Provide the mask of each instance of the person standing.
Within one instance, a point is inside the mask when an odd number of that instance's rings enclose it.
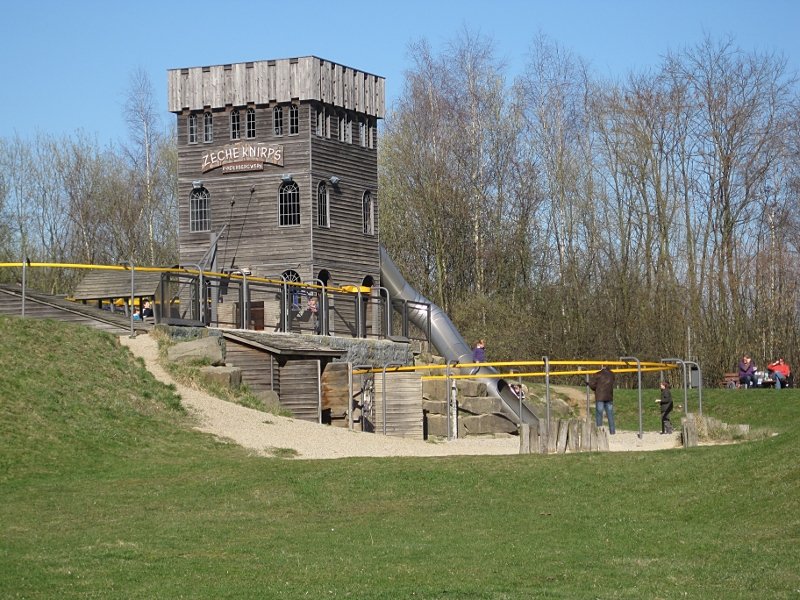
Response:
[[[782,385],[786,385],[790,372],[790,368],[785,362],[783,358],[779,358],[777,361],[767,366],[767,370],[771,372],[775,382],[775,389],[781,389]]]
[[[674,428],[669,418],[670,414],[673,409],[673,400],[672,400],[670,387],[668,383],[664,381],[660,382],[661,395],[660,399],[656,399],[655,403],[660,403],[661,412],[662,430],[661,434],[670,434],[674,432]]]
[[[606,365],[602,365],[600,370],[591,377],[589,387],[595,392],[596,414],[596,424],[598,427],[602,426],[603,412],[605,411],[607,417],[610,434],[615,435],[615,425],[613,413],[613,388],[615,379],[615,375]]]
[[[744,354],[742,360],[739,364],[739,380],[740,384],[747,388],[748,387],[755,387],[756,384],[755,373],[756,368],[751,358],[748,354]]]
[[[482,337],[476,345],[473,351],[473,363],[482,363],[486,362],[485,355],[485,341]],[[480,367],[476,367],[469,373],[472,375],[476,374],[479,371]]]

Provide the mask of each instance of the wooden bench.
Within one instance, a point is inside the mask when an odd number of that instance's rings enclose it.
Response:
[[[725,373],[722,380],[719,385],[721,388],[736,389],[739,387],[739,377],[738,373]]]

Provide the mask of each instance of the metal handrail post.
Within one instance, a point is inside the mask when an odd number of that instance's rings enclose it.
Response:
[[[318,282],[322,290],[322,294],[320,302],[318,305],[318,311],[317,318],[319,325],[319,335],[328,336],[327,317],[327,298],[325,289],[325,285],[320,279],[312,278],[308,281]]]
[[[353,404],[352,383],[352,372],[356,370],[368,369],[372,369],[374,365],[368,364],[360,364],[358,365],[353,365],[350,370],[350,385],[349,414],[349,428],[352,429],[354,424],[353,417],[353,412],[354,408]],[[363,429],[364,416],[363,407],[363,394],[364,384],[363,386],[364,376],[362,375],[362,424],[362,431]]]
[[[387,411],[386,406],[386,371],[388,367],[397,368],[401,367],[406,366],[400,363],[388,363],[383,367],[382,374],[382,411],[383,431],[383,435],[386,436],[386,415]]]
[[[699,383],[698,387],[699,405],[699,415],[701,416],[703,415],[702,402],[702,395],[703,379],[702,370],[696,362],[686,360],[685,363],[697,367]]]
[[[591,413],[590,410],[590,376],[588,372],[585,376],[586,392],[586,397],[587,419],[587,423],[590,422]]]
[[[549,436],[550,422],[550,382],[549,365],[549,359],[547,356],[543,356],[542,359],[545,364],[545,374],[546,396],[546,414],[547,420],[548,434]],[[522,414],[521,409],[519,416],[522,420]]]
[[[386,327],[387,325],[386,334],[387,339],[392,336],[392,329],[391,318],[392,314],[391,297],[389,293],[388,289],[382,286],[377,286],[379,291],[382,290],[386,293]]]
[[[231,269],[230,274],[237,273],[241,275],[243,280],[242,291],[242,311],[241,309],[242,317],[242,329],[249,330],[250,319],[249,310],[249,302],[247,284],[247,277],[245,272],[241,269]]]
[[[687,380],[686,361],[676,358],[663,358],[659,361],[663,363],[673,362],[681,365],[683,370],[683,377],[684,399],[684,414],[688,414],[688,395]]]
[[[517,373],[518,375],[518,394],[519,408],[520,424],[522,424],[522,408],[523,404],[522,393],[522,384],[521,375],[519,375],[520,371],[512,368],[509,372],[510,374]]]
[[[185,269],[186,266],[192,267],[196,267],[199,273],[199,281],[200,291],[199,295],[200,307],[200,319],[201,323],[205,324],[205,304],[203,280],[203,272],[202,267],[198,264],[187,263],[183,268]]]
[[[26,287],[26,277],[27,265],[30,261],[26,254],[23,258],[22,284],[22,295],[21,314],[22,318],[25,318]]]
[[[355,315],[356,317],[356,339],[361,339],[362,323],[361,325],[362,317],[361,311],[362,307],[362,294],[359,286],[356,299]]]
[[[451,441],[451,399],[452,394],[451,385],[451,364],[458,364],[458,360],[452,360],[446,362],[446,393],[447,397],[446,404],[446,416],[447,440]]]
[[[120,261],[119,265],[129,265],[131,270],[131,285],[130,308],[130,338],[134,338],[136,337],[134,329],[134,305],[135,283],[135,269],[134,264],[132,260],[128,261]]]
[[[638,435],[639,439],[643,438],[642,409],[642,378],[641,363],[639,359],[635,357],[620,357],[620,361],[636,361],[637,365],[638,383],[638,391],[639,413],[639,431]]]

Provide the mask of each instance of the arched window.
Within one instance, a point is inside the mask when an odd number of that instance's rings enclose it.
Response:
[[[290,135],[297,135],[299,132],[299,109],[297,105],[291,104],[289,108],[290,131]]]
[[[317,208],[318,212],[318,226],[322,228],[330,228],[329,213],[329,194],[327,186],[325,182],[321,181],[318,186],[318,204]]]
[[[188,116],[187,124],[188,126],[188,144],[194,144],[198,142],[198,130],[197,115],[193,114]]]
[[[299,188],[295,182],[286,182],[281,185],[279,192],[279,226],[291,226],[300,225],[300,203]]]
[[[190,232],[199,232],[210,231],[210,195],[205,188],[201,187],[193,190],[190,196]]]
[[[204,115],[204,142],[209,143],[213,142],[213,120],[212,113],[206,112]]]
[[[230,136],[231,140],[240,140],[240,115],[238,110],[232,110],[230,113]]]
[[[248,108],[246,112],[246,135],[247,139],[254,139],[256,136],[256,116],[254,108]]]
[[[370,191],[364,191],[362,203],[363,205],[363,233],[369,235],[374,235],[374,220],[372,200]]]
[[[275,106],[273,110],[273,116],[274,136],[283,136],[283,111],[281,106]]]

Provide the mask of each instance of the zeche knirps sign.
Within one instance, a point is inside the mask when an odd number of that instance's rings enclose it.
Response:
[[[203,173],[223,166],[223,172],[243,172],[259,170],[263,170],[263,164],[267,163],[276,165],[283,166],[283,146],[258,143],[237,142],[203,154],[202,159],[202,169]]]

